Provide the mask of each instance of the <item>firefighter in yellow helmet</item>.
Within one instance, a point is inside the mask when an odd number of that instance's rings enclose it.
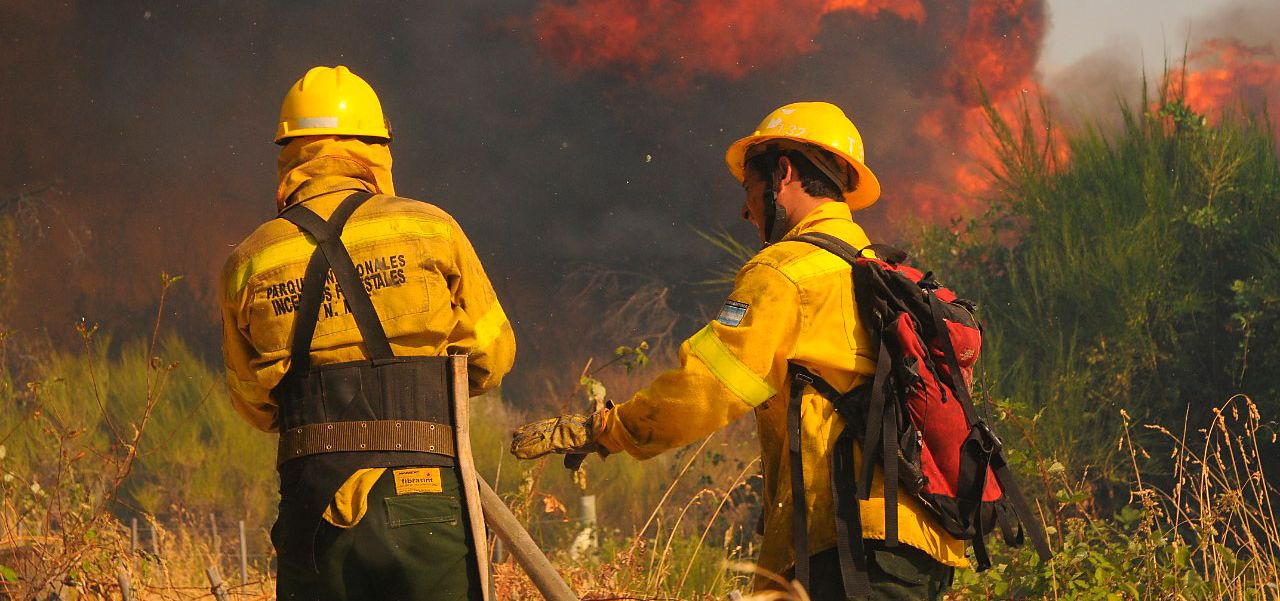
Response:
[[[790,365],[801,366],[843,393],[868,381],[875,373],[877,349],[859,320],[852,294],[850,264],[818,247],[786,238],[817,232],[833,235],[860,249],[870,243],[850,214],[875,202],[881,193],[877,178],[865,165],[861,134],[837,106],[820,102],[788,104],[769,114],[754,132],[731,145],[725,157],[730,171],[746,190],[742,216],[755,225],[764,248],[743,266],[718,317],[685,341],[679,349],[680,367],[661,375],[626,402],[589,416],[568,415],[533,423],[516,430],[511,448],[516,457],[531,458],[548,453],[627,452],[641,460],[700,439],[750,411],[757,417],[764,475],[764,536],[757,564],[777,574],[796,573],[795,538],[803,536],[807,544],[810,599],[846,599],[836,542],[830,460],[834,442],[845,425],[813,387],[803,387],[799,398],[800,452],[791,458],[787,412],[792,403]],[[897,546],[886,545],[883,481],[878,467],[869,498],[858,503],[872,599],[937,599],[950,584],[955,567],[967,566],[962,542],[950,537],[914,500],[899,494]],[[791,462],[804,466],[803,504],[807,515],[802,527],[794,527]],[[756,587],[776,586],[763,577],[756,577]]]
[[[460,480],[454,457],[445,355],[469,354],[469,390],[474,396],[497,387],[513,363],[515,344],[512,329],[470,242],[456,221],[435,205],[396,196],[391,176],[390,131],[374,89],[344,66],[312,68],[290,88],[282,104],[275,140],[280,146],[276,200],[280,215],[258,227],[229,257],[222,272],[220,293],[227,378],[236,410],[255,427],[281,434],[278,468],[281,479],[280,513],[271,535],[279,557],[278,599],[481,599],[474,556],[466,509],[460,503]]]

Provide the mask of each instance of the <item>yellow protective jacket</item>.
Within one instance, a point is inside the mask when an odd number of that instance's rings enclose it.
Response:
[[[765,483],[764,514],[765,530],[758,565],[780,574],[794,563],[791,535],[792,507],[786,410],[789,400],[788,361],[804,366],[840,391],[849,390],[874,376],[877,353],[860,321],[851,288],[851,266],[840,258],[807,243],[782,241],[761,251],[741,269],[722,315],[680,345],[680,367],[665,374],[607,414],[599,441],[611,451],[624,451],[643,459],[704,437],[753,409],[757,418]],[[835,546],[833,506],[829,475],[831,447],[845,425],[827,400],[808,387],[802,399],[803,458],[810,554]],[[942,563],[958,567],[967,566],[962,542],[949,536],[913,499],[899,496],[899,540],[924,551]],[[787,235],[816,231],[834,235],[859,248],[870,243],[843,202],[827,202],[808,215]],[[884,540],[883,476],[877,468],[870,500],[860,501],[863,537]],[[757,588],[768,583],[758,576]]]
[[[427,203],[393,196],[390,152],[385,144],[369,144],[354,138],[297,138],[282,150],[279,160],[278,209],[300,202],[326,220],[342,200],[357,190],[377,194],[353,213],[341,235],[371,298],[396,356],[469,355],[470,393],[476,395],[497,387],[514,361],[515,345],[513,331],[474,250],[458,223],[442,210]],[[278,431],[277,408],[269,394],[288,370],[292,332],[306,266],[317,245],[290,222],[277,218],[261,225],[233,251],[222,270],[220,295],[226,375],[235,409],[252,425],[264,431]],[[345,312],[339,300],[322,306],[311,349],[312,364],[319,365],[366,359],[354,316]],[[326,517],[337,525],[352,525],[363,515],[365,495],[382,470],[356,472],[339,493]]]

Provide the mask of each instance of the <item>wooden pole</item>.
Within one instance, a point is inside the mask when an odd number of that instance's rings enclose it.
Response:
[[[156,522],[154,518],[152,518],[149,523],[151,535],[150,538],[150,545],[151,553],[157,561],[160,559],[159,551],[158,530]]]
[[[577,596],[569,587],[507,507],[487,483],[477,475],[476,479],[480,495],[480,501],[487,524],[504,543],[510,554],[520,565],[547,601],[578,601]]]
[[[248,582],[247,565],[247,546],[245,526],[244,520],[239,520],[240,564],[241,584],[245,586]]]
[[[138,521],[135,516],[131,521],[130,531],[131,535],[130,540],[131,543],[130,550],[132,552],[138,549],[139,545],[138,526]]]
[[[478,582],[483,601],[493,601],[490,595],[490,569],[484,518],[485,512],[476,510],[483,505],[476,483],[479,477],[475,470],[470,441],[469,418],[469,381],[466,355],[452,355],[448,357],[451,380],[450,402],[453,410],[456,459],[467,510],[468,525],[471,533],[478,570]]]
[[[216,565],[211,565],[206,568],[206,574],[210,583],[211,591],[217,601],[228,601],[229,597],[228,591]]]
[[[495,540],[492,554],[492,562],[496,564],[505,563],[508,559],[506,550],[503,541],[499,538]]]
[[[122,601],[134,601],[134,594],[132,588],[131,578],[127,567],[120,563],[117,567],[117,578],[119,586],[121,590],[121,595]]]
[[[209,514],[209,521],[211,532],[213,549],[215,553],[220,554],[220,540],[215,514]]]

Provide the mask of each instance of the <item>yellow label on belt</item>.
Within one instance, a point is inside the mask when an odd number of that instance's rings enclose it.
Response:
[[[394,476],[397,495],[416,493],[437,493],[442,492],[442,485],[439,467],[425,467],[423,468],[399,469],[394,470]]]

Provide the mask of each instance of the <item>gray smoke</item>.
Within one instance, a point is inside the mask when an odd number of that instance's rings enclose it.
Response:
[[[453,214],[472,238],[505,304],[522,329],[567,326],[553,296],[566,276],[585,263],[660,278],[671,286],[674,305],[692,318],[721,299],[691,286],[722,258],[693,232],[726,226],[748,241],[754,234],[738,217],[742,192],[723,167],[723,150],[773,108],[797,100],[829,100],[845,108],[859,125],[886,192],[883,201],[859,218],[877,239],[893,238],[892,220],[916,216],[904,190],[956,161],[954,144],[921,139],[914,128],[923,114],[940,106],[956,112],[975,103],[962,72],[954,71],[952,40],[965,33],[966,3],[925,2],[929,18],[921,25],[885,15],[873,20],[847,12],[826,16],[812,52],[733,80],[702,75],[675,89],[655,81],[596,72],[571,74],[541,50],[532,29],[537,2],[440,3],[427,8],[400,3],[86,2],[54,6],[23,0],[0,7],[0,104],[6,116],[0,123],[0,192],[7,199],[53,184],[33,201],[41,209],[26,229],[18,265],[17,303],[6,321],[22,331],[47,331],[54,340],[70,340],[73,321],[82,316],[115,332],[148,331],[162,271],[187,276],[168,303],[168,321],[212,355],[218,347],[215,281],[222,262],[233,246],[274,212],[276,146],[271,141],[280,99],[287,86],[314,64],[346,64],[374,85],[393,124],[397,193],[435,203]],[[1033,24],[1015,69],[1029,75],[1038,51],[1044,8],[1028,1],[1024,20]],[[1009,19],[997,25],[1018,36],[1025,22]]]

